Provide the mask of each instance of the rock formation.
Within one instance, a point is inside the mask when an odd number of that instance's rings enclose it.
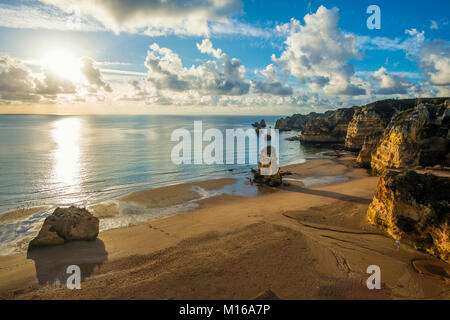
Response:
[[[415,99],[408,99],[406,100],[384,100],[375,102],[362,107],[356,111],[352,119],[349,123],[345,142],[345,146],[347,150],[359,151],[362,147],[366,138],[370,136],[376,136],[384,130],[389,123],[393,115],[398,112],[404,110],[414,107],[416,102]]]
[[[257,170],[253,170],[254,177],[253,182],[259,185],[266,185],[272,187],[277,187],[281,185],[282,183],[282,176],[280,171],[279,171],[272,175],[262,175],[260,169]]]
[[[438,257],[450,264],[450,206],[449,202],[450,186],[450,177],[440,177],[429,174],[419,174],[413,171],[396,172],[388,170],[380,179],[372,202],[367,212],[368,221],[382,229],[395,239],[411,244],[416,248],[427,252]]]
[[[302,132],[300,140],[303,144],[326,145],[345,146],[345,149],[352,151],[360,151],[357,161],[361,166],[370,167],[371,161],[371,157],[375,152],[383,135],[384,131],[391,121],[397,114],[413,108],[422,103],[428,106],[450,106],[450,101],[448,98],[419,98],[415,99],[391,99],[379,101],[360,107],[345,108],[323,113],[317,113],[313,112],[307,115],[295,114],[293,116],[284,118],[277,120],[275,128],[281,131],[297,130]]]
[[[95,217],[87,210],[72,206],[68,208],[56,208],[52,215],[51,215],[46,218],[42,227],[37,237],[30,242],[29,248],[49,246],[61,244],[72,241],[81,240],[86,240],[90,241],[95,240],[99,232],[99,220]]]
[[[273,147],[267,146],[261,153],[260,158],[258,162],[258,170],[252,170],[254,177],[253,182],[262,185],[262,184],[274,187],[280,186],[282,183],[282,175],[278,166],[276,152],[272,152]]]
[[[386,128],[392,119],[399,113],[413,108],[422,103],[428,105],[441,106],[445,105],[446,98],[420,98],[418,99],[390,100],[384,100],[375,102],[362,107],[361,110],[357,111],[349,125],[346,140],[346,149],[353,151],[360,151],[357,159],[357,163],[364,167],[370,167],[371,159],[376,150]]]
[[[415,108],[403,111],[394,116],[382,136],[378,146],[371,156],[371,168],[377,172],[381,172],[387,168],[412,168],[418,166],[450,165],[449,150],[450,152],[450,138],[449,134],[450,124],[450,110],[448,106],[444,104],[438,106],[429,104],[421,104]]]
[[[296,114],[292,115],[292,116],[279,119],[276,121],[275,129],[277,129],[280,131],[290,131],[295,130],[299,131],[302,130],[305,125],[309,120],[314,119],[322,115],[322,114],[314,112],[312,112],[306,115],[298,114]]]
[[[362,147],[356,159],[356,163],[360,166],[366,168],[370,168],[372,155],[374,154],[377,148],[382,135],[382,132],[377,133],[373,133],[365,137]]]
[[[258,122],[253,123],[252,126],[256,128],[264,128],[266,127],[266,123],[264,119],[262,119],[261,122],[258,123]]]
[[[301,135],[301,142],[305,144],[344,144],[347,134],[348,123],[352,120],[354,114],[360,107],[353,107],[351,108],[343,108],[331,111],[328,111],[317,117],[308,121],[303,128]]]

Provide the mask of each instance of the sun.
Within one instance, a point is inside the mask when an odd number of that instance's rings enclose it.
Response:
[[[77,58],[68,51],[64,49],[60,48],[54,48],[47,50],[44,56],[41,60],[41,65],[53,73],[61,77],[65,78],[74,82],[78,82],[82,80],[81,70],[81,66],[80,59]]]

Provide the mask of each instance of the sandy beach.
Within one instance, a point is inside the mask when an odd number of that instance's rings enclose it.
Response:
[[[235,179],[223,179],[134,192],[117,200],[142,208],[163,207],[196,200],[196,207],[177,214],[127,227],[102,231],[95,242],[78,242],[0,257],[0,298],[15,299],[254,299],[270,289],[279,299],[450,299],[450,265],[402,243],[398,249],[394,241],[367,222],[366,211],[372,199],[378,180],[364,170],[352,167],[353,156],[346,154],[337,159],[312,159],[303,164],[290,165],[282,169],[293,173],[284,180],[289,184],[276,189],[266,188],[251,197],[228,193],[202,199],[192,188],[196,186],[206,190],[215,190],[235,183]],[[58,282],[64,282],[66,266],[73,264],[81,266],[83,279],[80,290],[69,290]],[[380,266],[382,289],[368,290],[366,268],[371,265]],[[93,207],[94,215],[104,218],[118,215],[117,207],[111,202]]]

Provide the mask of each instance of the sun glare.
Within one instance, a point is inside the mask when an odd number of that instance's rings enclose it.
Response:
[[[81,151],[79,143],[81,134],[82,124],[80,120],[76,118],[67,118],[53,123],[51,133],[56,145],[53,155],[54,162],[53,167],[53,178],[54,182],[66,188],[73,189],[74,192],[79,189],[81,166]]]
[[[59,76],[75,82],[81,81],[82,76],[80,70],[80,60],[78,59],[69,52],[63,49],[58,48],[54,48],[47,51],[47,52],[41,61],[42,65],[49,70]]]

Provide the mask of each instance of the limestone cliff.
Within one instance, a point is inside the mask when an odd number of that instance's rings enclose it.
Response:
[[[356,151],[360,151],[356,162],[363,167],[370,167],[371,157],[377,148],[383,132],[393,117],[398,113],[415,107],[422,102],[431,105],[440,105],[445,102],[445,98],[419,98],[417,99],[405,99],[399,100],[393,99],[378,101],[364,106],[356,112],[349,124],[347,134],[345,145],[347,150]]]
[[[295,114],[289,117],[282,118],[277,120],[275,125],[275,129],[277,129],[280,131],[302,130],[306,123],[311,119],[313,119],[321,115],[321,114],[314,112],[312,112],[306,115],[299,114]]]
[[[349,123],[345,142],[345,146],[349,150],[359,151],[362,147],[367,136],[378,136],[386,127],[389,123],[393,115],[400,111],[406,110],[414,107],[417,103],[416,99],[396,100],[391,99],[389,100],[384,100],[375,102],[362,107],[356,111],[352,119]]]
[[[360,151],[359,152],[356,161],[359,166],[366,168],[370,168],[372,155],[376,152],[380,139],[382,135],[382,131],[378,133],[372,133],[367,135],[364,139],[364,141]]]
[[[371,166],[375,171],[380,172],[388,168],[408,168],[419,166],[433,166],[437,164],[448,166],[450,160],[449,156],[450,146],[449,134],[450,122],[450,112],[447,102],[439,106],[421,104],[415,108],[404,111],[394,116],[382,135],[378,146],[372,155],[370,160]]]
[[[302,131],[300,139],[303,144],[344,144],[346,138],[348,125],[356,111],[360,108],[358,107],[353,107],[351,108],[343,108],[332,111],[328,111],[314,119],[309,120],[305,125]]]
[[[439,177],[429,174],[419,174],[413,171],[397,172],[388,170],[380,179],[372,202],[367,212],[367,217],[370,222],[386,232],[395,239],[411,244],[416,248],[427,252],[438,257],[450,264],[450,206],[449,202],[450,186],[450,177]]]

